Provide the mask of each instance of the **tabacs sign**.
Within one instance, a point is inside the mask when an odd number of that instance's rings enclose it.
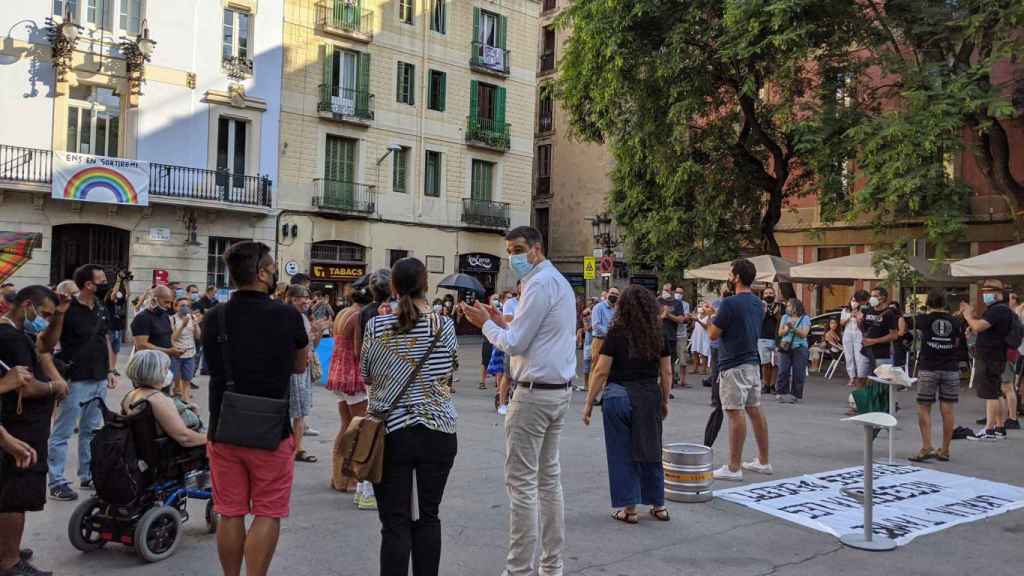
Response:
[[[500,268],[500,258],[495,256],[483,253],[470,253],[461,255],[459,268],[461,272],[469,272],[498,273]]]
[[[353,281],[359,278],[365,274],[366,268],[366,264],[345,264],[313,263],[311,266],[311,273],[310,275],[313,280],[332,281]]]

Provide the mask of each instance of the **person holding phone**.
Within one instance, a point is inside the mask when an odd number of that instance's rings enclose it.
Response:
[[[171,368],[174,380],[174,387],[179,397],[186,403],[191,402],[192,381],[195,373],[195,367],[197,343],[201,341],[201,317],[198,312],[192,312],[189,297],[178,298],[175,304],[175,314],[171,317],[172,337],[172,347],[180,351],[180,355],[176,357],[171,356]]]

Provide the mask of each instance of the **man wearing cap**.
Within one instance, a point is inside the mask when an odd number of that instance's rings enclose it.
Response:
[[[986,426],[975,435],[977,440],[989,440],[1006,439],[1005,424],[1006,415],[1001,398],[1004,386],[1003,380],[1007,359],[1007,350],[1006,337],[1013,325],[1014,314],[1004,301],[1004,285],[1000,280],[988,279],[982,285],[980,291],[982,300],[987,307],[983,315],[978,319],[972,306],[965,302],[961,302],[960,311],[971,330],[977,334],[976,347],[976,371],[977,383],[976,388],[978,397],[986,401]]]

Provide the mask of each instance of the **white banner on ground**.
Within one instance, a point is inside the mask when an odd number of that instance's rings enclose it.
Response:
[[[901,546],[917,537],[957,525],[993,516],[1024,507],[1024,488],[912,466],[876,464],[873,469],[875,480],[873,492],[874,502],[873,533],[894,539]],[[715,490],[715,496],[835,536],[863,532],[863,509],[859,499],[843,494],[841,489],[863,491],[863,467],[854,467],[834,471],[779,480],[724,490]]]
[[[51,196],[56,199],[135,205],[144,206],[148,205],[148,193],[150,174],[150,167],[148,162],[129,159],[108,157],[66,152],[54,152],[52,160],[52,179]]]

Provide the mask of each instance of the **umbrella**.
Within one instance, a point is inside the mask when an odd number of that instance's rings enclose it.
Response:
[[[958,277],[991,277],[1024,276],[1024,244],[1018,244],[955,262],[950,265],[952,275]]]
[[[0,282],[5,282],[30,259],[33,247],[42,235],[38,233],[1,232],[0,237]]]
[[[813,283],[850,282],[858,280],[869,281],[889,281],[887,270],[875,270],[872,251],[857,254],[806,264],[795,266],[789,271],[793,282]],[[923,278],[922,282],[928,284],[952,284],[956,281],[950,276],[946,265],[935,266],[927,259],[917,256],[910,256],[908,260],[909,268]]]
[[[462,290],[475,292],[481,298],[486,295],[486,291],[481,283],[475,277],[462,273],[455,273],[446,277],[438,284],[438,288],[442,288],[454,290]]]
[[[796,263],[774,255],[760,255],[746,259],[754,263],[757,273],[754,281],[766,283],[789,281],[791,267],[796,266]],[[684,278],[706,280],[727,281],[731,270],[732,260],[716,263],[692,270],[685,271]]]

